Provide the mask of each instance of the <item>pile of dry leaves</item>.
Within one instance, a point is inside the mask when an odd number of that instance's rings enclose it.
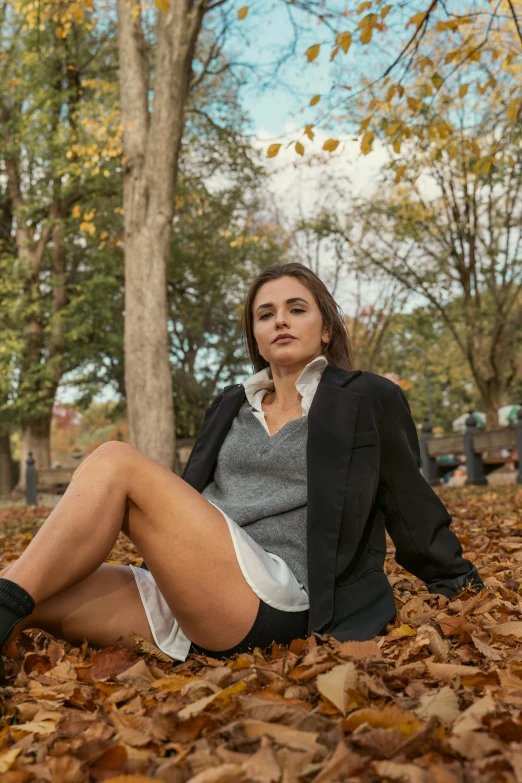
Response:
[[[476,564],[490,589],[476,596],[466,592],[453,601],[426,593],[424,585],[394,564],[391,545],[387,571],[396,593],[398,619],[386,635],[367,642],[337,642],[333,637],[317,635],[293,643],[288,651],[277,646],[223,662],[199,654],[177,664],[143,640],[138,654],[119,648],[98,651],[61,642],[39,631],[30,632],[9,645],[11,684],[0,691],[3,724],[0,733],[0,782],[13,783],[36,781],[71,783],[111,780],[115,783],[145,783],[154,779],[170,783],[279,783],[329,783],[333,781],[399,781],[403,783],[449,783],[496,782],[522,783],[522,488],[440,490],[466,554]],[[0,510],[0,541],[3,565],[13,560],[28,543],[49,508]],[[111,556],[116,562],[141,562],[123,538]]]

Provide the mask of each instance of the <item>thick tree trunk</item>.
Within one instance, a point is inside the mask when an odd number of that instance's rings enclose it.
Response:
[[[13,473],[12,470],[12,462],[10,446],[10,439],[9,434],[0,434],[0,497],[4,497],[8,495],[12,488]]]
[[[30,451],[35,461],[36,471],[50,467],[50,430],[52,414],[50,413],[35,419],[28,417],[22,419],[21,425],[22,431],[22,444],[19,482],[16,489],[25,491],[26,481],[26,460]]]
[[[140,7],[138,0],[118,0],[118,26],[121,104],[124,132],[124,152],[126,163],[124,183],[125,273],[125,382],[131,443],[169,469],[174,469],[175,445],[174,411],[169,350],[166,274],[171,245],[172,225],[179,158],[193,54],[203,15],[205,2],[188,0],[171,0],[168,11],[159,13],[157,50],[152,114],[148,112],[149,74],[145,40],[141,26]]]

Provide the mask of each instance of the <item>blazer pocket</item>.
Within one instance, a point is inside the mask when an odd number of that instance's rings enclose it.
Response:
[[[355,433],[352,448],[357,448],[365,446],[375,445],[377,442],[377,433],[375,429],[371,431]]]

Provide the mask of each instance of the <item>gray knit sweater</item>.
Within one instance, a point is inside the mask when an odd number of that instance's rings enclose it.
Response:
[[[298,580],[308,592],[306,519],[307,513],[306,445],[307,439],[307,415],[290,421],[275,436],[270,436],[253,414],[249,402],[244,402],[220,449],[213,480],[203,490],[202,495],[214,503],[238,524],[246,529],[249,535],[266,550],[280,556],[288,565]]]

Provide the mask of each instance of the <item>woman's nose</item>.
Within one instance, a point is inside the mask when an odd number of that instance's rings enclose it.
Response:
[[[276,315],[276,328],[288,327],[286,316],[281,315],[281,316]]]

